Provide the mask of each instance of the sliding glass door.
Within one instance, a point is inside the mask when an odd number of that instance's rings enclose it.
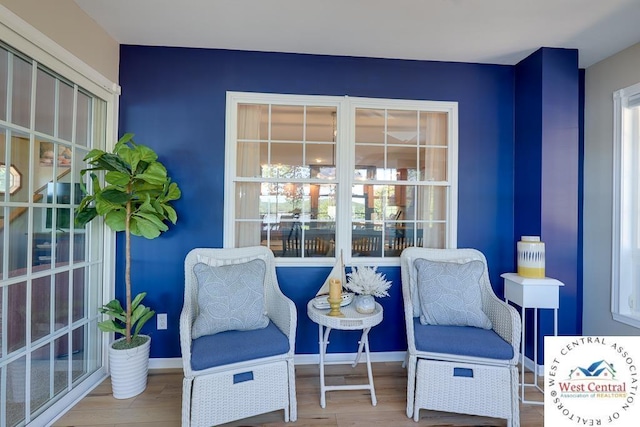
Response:
[[[48,68],[36,60],[7,45],[0,45],[0,426],[22,426],[32,421],[102,367],[102,337],[97,328],[97,308],[102,300],[104,260],[102,227],[95,224],[82,228],[75,227],[73,220],[74,210],[82,197],[81,169],[85,167],[83,158],[94,147],[105,148],[108,103],[83,87]]]

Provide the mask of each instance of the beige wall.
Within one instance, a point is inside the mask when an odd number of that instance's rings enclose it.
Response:
[[[612,193],[613,100],[612,95],[614,91],[640,82],[640,42],[586,69],[585,98],[585,153],[584,176],[584,288],[583,335],[640,335],[640,329],[614,321],[611,314],[611,275]]]
[[[113,82],[118,82],[119,57],[119,44],[93,20],[81,10],[73,0],[0,0],[1,4],[23,19],[107,78]]]

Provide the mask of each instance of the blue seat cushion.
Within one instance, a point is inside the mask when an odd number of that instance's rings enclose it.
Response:
[[[192,341],[191,356],[191,366],[193,370],[202,370],[218,366],[283,354],[289,352],[289,341],[286,335],[270,320],[268,326],[262,329],[239,331],[235,330],[220,332],[216,334],[203,336]]]
[[[467,326],[431,325],[422,325],[418,317],[414,317],[414,333],[416,349],[419,351],[460,355],[505,360],[511,360],[514,356],[513,347],[503,339],[493,330]]]

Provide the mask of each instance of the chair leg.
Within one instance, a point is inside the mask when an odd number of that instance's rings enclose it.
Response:
[[[508,427],[520,427],[519,398],[519,377],[518,370],[516,366],[512,366],[510,370],[511,370],[512,400],[512,417],[508,423]]]
[[[189,378],[185,377],[183,380],[182,401],[182,427],[190,427],[191,423],[191,419],[190,415],[191,411],[191,397],[193,378]]]
[[[407,416],[409,418],[413,417],[415,398],[415,389],[416,373],[417,357],[412,355],[408,356],[407,369],[408,369],[407,376],[407,406],[406,410]]]
[[[297,420],[297,400],[296,396],[295,373],[295,368],[293,359],[287,361],[288,366],[289,386],[289,399],[288,420],[287,417],[287,411],[285,411],[285,422],[289,421],[294,422]]]

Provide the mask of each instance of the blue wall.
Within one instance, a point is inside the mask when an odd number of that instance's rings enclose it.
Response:
[[[180,357],[178,321],[183,299],[183,261],[188,251],[195,247],[221,247],[223,242],[224,136],[226,90],[294,94],[343,95],[367,97],[449,101],[459,102],[459,190],[458,247],[475,247],[486,255],[494,288],[501,298],[503,286],[499,274],[514,270],[515,252],[514,221],[514,67],[507,66],[308,55],[177,48],[122,46],[120,68],[121,99],[120,106],[120,133],[133,132],[137,142],[154,147],[175,181],[181,185],[183,196],[175,205],[179,218],[177,224],[157,240],[133,239],[133,292],[148,291],[147,302],[158,312],[168,312],[170,326],[167,331],[155,331],[155,324],[146,327],[153,337],[151,357]],[[297,353],[318,353],[317,327],[306,316],[306,304],[320,286],[330,268],[277,268],[281,288],[298,306]],[[399,266],[381,269],[393,283],[390,298],[379,299],[385,310],[384,320],[370,335],[371,351],[406,351]],[[332,352],[355,352],[356,340],[347,331],[334,335],[328,350]],[[123,236],[118,236],[117,295],[123,294]]]
[[[560,335],[581,335],[582,306],[580,226],[581,206],[580,166],[581,162],[580,142],[582,90],[581,74],[578,68],[578,50],[541,48],[516,66],[516,83],[515,208],[515,239],[522,235],[539,235],[546,244],[546,275],[561,280],[565,284],[560,290],[560,311],[558,330]],[[540,314],[538,329],[541,344],[543,335],[554,334],[552,310],[543,310]],[[533,358],[533,334],[527,334],[526,355]],[[527,331],[533,331],[533,314],[529,313],[527,321]],[[544,360],[543,345],[538,346],[538,361]]]

